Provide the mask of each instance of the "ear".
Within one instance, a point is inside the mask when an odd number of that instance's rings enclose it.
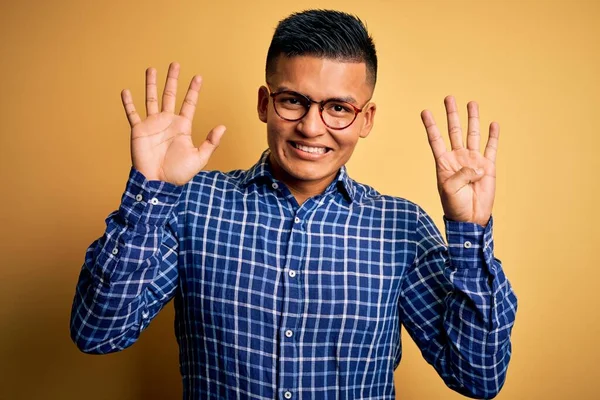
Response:
[[[269,102],[269,98],[270,98],[268,89],[264,86],[261,86],[258,90],[257,108],[258,116],[261,121],[265,123],[267,122],[267,114]]]
[[[376,104],[369,102],[363,110],[364,119],[363,117],[362,122],[361,130],[359,133],[359,138],[366,138],[369,134],[374,124],[374,120],[376,112]]]

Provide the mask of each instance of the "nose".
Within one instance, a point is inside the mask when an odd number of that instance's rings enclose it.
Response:
[[[311,104],[307,114],[298,122],[297,129],[305,136],[310,137],[314,137],[322,135],[326,132],[326,126],[322,120],[319,111],[319,104]]]

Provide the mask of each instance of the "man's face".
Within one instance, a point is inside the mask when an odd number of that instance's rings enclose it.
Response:
[[[270,76],[268,84],[273,93],[287,90],[300,93],[315,101],[322,101],[335,98],[344,98],[356,107],[364,109],[349,127],[339,130],[331,129],[325,125],[319,114],[319,106],[314,103],[303,118],[297,121],[287,121],[278,116],[267,88],[263,86],[259,89],[258,102],[258,112],[260,120],[267,124],[268,145],[271,151],[270,161],[276,177],[289,185],[309,184],[321,191],[335,178],[338,171],[350,158],[358,140],[367,136],[372,127],[376,104],[370,103],[366,105],[372,94],[372,85],[368,83],[365,63],[340,62],[335,60],[306,56],[287,57],[279,56],[275,73]]]

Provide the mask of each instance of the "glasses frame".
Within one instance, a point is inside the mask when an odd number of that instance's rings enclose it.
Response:
[[[322,121],[328,128],[335,130],[342,130],[347,128],[353,124],[357,117],[364,109],[367,104],[361,108],[359,108],[350,103],[335,99],[331,99],[319,101],[315,101],[303,94],[289,90],[285,90],[277,92],[271,92],[269,87],[269,95],[273,100],[273,106],[277,115],[284,120],[294,122],[301,120],[309,113],[312,104],[316,104],[319,105],[319,114]],[[331,127],[325,120],[322,113],[325,107],[324,106],[329,102],[334,102],[348,104],[354,111],[354,118],[346,126],[340,127]],[[280,114],[275,105],[275,101],[277,96],[282,94],[287,94],[296,95],[306,100],[304,105],[305,111],[301,117],[295,119],[285,118]]]

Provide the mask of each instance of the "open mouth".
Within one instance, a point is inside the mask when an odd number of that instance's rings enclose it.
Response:
[[[297,149],[310,154],[324,154],[330,151],[331,151],[331,149],[327,147],[315,147],[302,145],[295,142],[290,142],[292,146],[296,148]]]

